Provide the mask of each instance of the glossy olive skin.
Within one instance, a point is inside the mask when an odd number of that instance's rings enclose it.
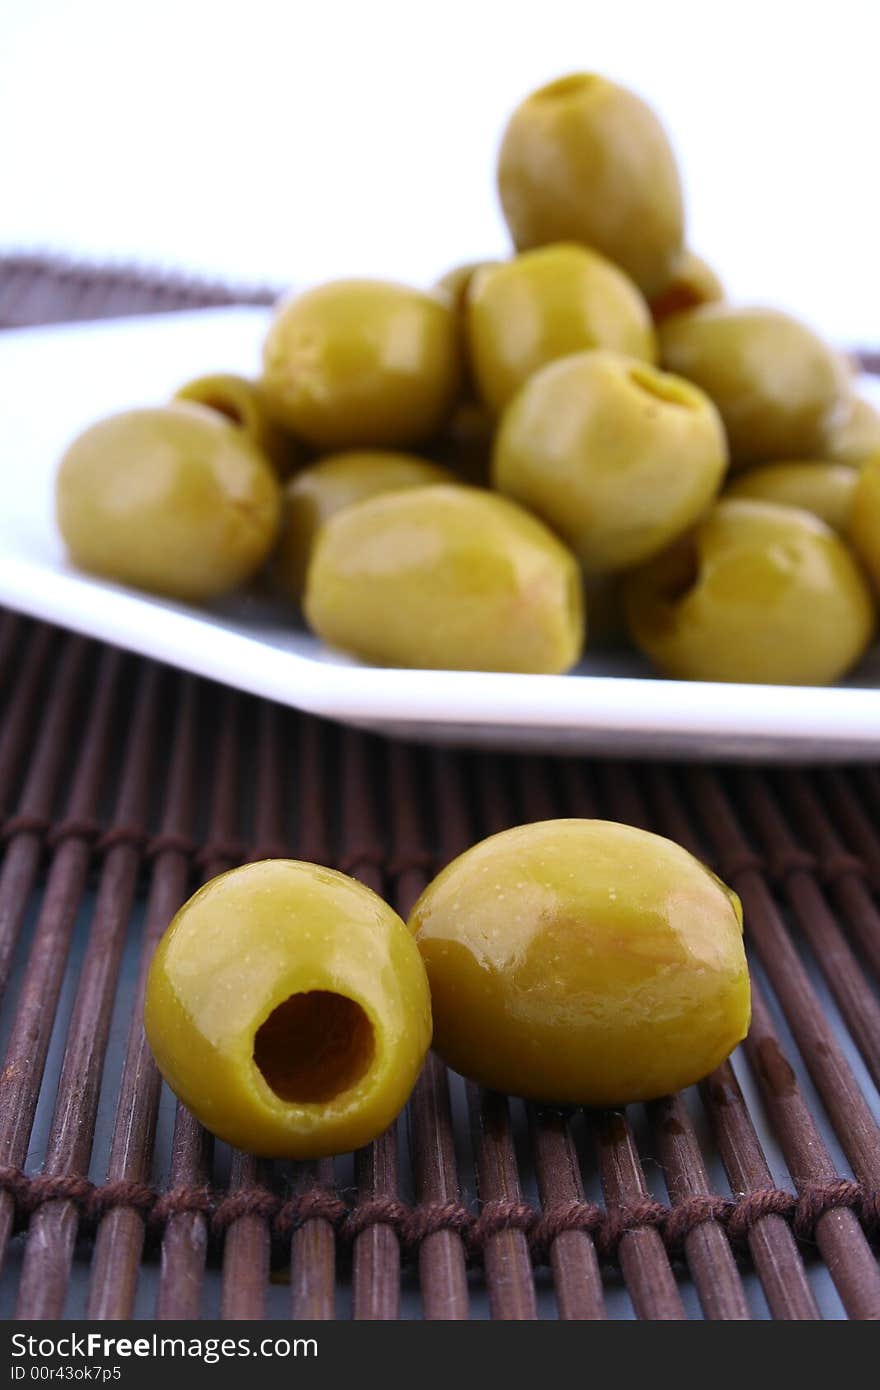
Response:
[[[749,469],[735,477],[726,490],[726,497],[751,498],[800,508],[818,517],[838,533],[846,533],[859,474],[857,469],[845,465],[823,461],[789,462],[763,464]]]
[[[808,328],[788,315],[773,310],[735,308],[725,304],[707,304],[697,309],[668,318],[659,325],[661,361],[666,368],[695,382],[713,399],[721,414],[728,434],[733,464],[761,463],[768,460],[822,458],[822,437],[836,414],[844,408],[847,378],[840,358]]]
[[[457,314],[445,295],[429,295],[395,283],[372,280],[340,280],[325,284],[279,304],[264,346],[262,386],[269,410],[280,424],[319,449],[378,446],[406,446],[424,440],[439,429],[457,399],[461,377],[461,351]]]
[[[215,373],[192,379],[179,387],[173,399],[194,402],[217,412],[244,431],[251,441],[267,458],[280,478],[284,479],[292,473],[300,461],[296,443],[291,436],[276,425],[269,415],[259,382],[231,373]]]
[[[390,451],[364,450],[325,456],[303,469],[283,489],[281,534],[274,562],[274,578],[280,591],[298,603],[304,590],[306,572],[316,536],[320,528],[330,517],[349,505],[386,492],[454,481],[453,475],[440,466],[413,455]]]
[[[662,674],[678,679],[792,685],[825,685],[841,677],[862,657],[875,631],[876,614],[868,586],[849,550],[829,526],[803,510],[749,499],[722,500],[695,531],[624,581],[624,603],[632,638]]]
[[[90,427],[71,444],[61,460],[56,481],[56,509],[59,528],[74,564],[93,573],[170,597],[198,601],[224,594],[250,578],[264,563],[277,536],[280,513],[280,489],[270,465],[241,430],[213,411],[183,402],[162,407],[131,410],[107,418]]]
[[[703,258],[686,249],[681,255],[677,263],[671,280],[663,292],[651,300],[650,307],[653,319],[656,323],[672,315],[693,309],[703,304],[720,301],[724,299],[724,286],[714,270]]]
[[[683,247],[683,206],[681,186],[675,158],[664,130],[652,110],[631,92],[595,74],[581,73],[564,77],[530,94],[514,112],[503,135],[498,164],[498,187],[504,215],[518,251],[570,240],[591,246],[622,267],[649,299],[663,291],[671,279]]]
[[[849,522],[849,538],[873,582],[876,591],[880,595],[880,452],[861,469],[853,498]]]
[[[604,821],[570,819],[524,825],[497,834],[464,852],[426,888],[407,921],[426,965],[432,996],[435,1048],[454,1069],[488,1087],[546,1102],[616,1106],[673,1092],[698,1080],[717,1067],[747,1033],[750,1009],[749,980],[742,939],[742,914],[737,896],[680,846],[643,830]]]
[[[869,401],[853,395],[847,402],[845,409],[833,419],[824,433],[822,457],[855,467],[861,467],[872,458],[880,455],[880,412]]]
[[[499,413],[521,386],[542,366],[566,355],[593,348],[608,348],[652,363],[658,352],[650,314],[642,295],[620,270],[593,250],[571,244],[548,246],[523,254],[502,265],[475,272],[465,300],[468,357],[479,396],[490,409]]]
[[[717,494],[727,466],[726,440],[716,409],[705,395],[691,384],[619,354],[596,351],[566,357],[536,373],[513,400],[500,421],[493,458],[493,485],[542,517],[574,548],[588,574],[606,574],[632,567],[656,553],[699,518]]]
[[[583,643],[584,621],[581,579],[574,557],[542,523],[508,500],[476,488],[440,485],[383,495],[351,506],[330,519],[318,533],[308,571],[304,610],[309,625],[327,643],[375,664],[394,667],[556,673],[569,669],[579,657]]]
[[[416,1080],[431,1038],[430,1000],[424,968],[402,921],[374,892],[339,872],[300,861],[266,860],[229,871],[202,887],[178,912],[157,947],[148,976],[144,1015],[146,1033],[160,1071],[174,1092],[212,1133],[246,1151],[276,1157],[313,1158],[357,1149],[382,1133],[403,1107]],[[299,995],[293,1016],[287,1002]]]

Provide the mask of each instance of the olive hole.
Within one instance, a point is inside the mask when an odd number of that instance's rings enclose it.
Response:
[[[632,367],[629,372],[630,381],[639,389],[648,395],[664,403],[680,407],[689,408],[693,407],[693,398],[685,386],[661,374],[642,367]]]
[[[270,1087],[281,1100],[289,1102],[315,1103],[330,1101],[356,1084],[368,1070],[374,1057],[375,1043],[372,1025],[360,1005],[347,997],[328,991],[317,990],[292,995],[273,1011],[257,1031],[254,1041],[254,1060]]]
[[[562,99],[588,89],[600,80],[596,75],[581,73],[562,77],[546,85],[535,93],[533,99],[540,101],[550,101],[558,99]]]

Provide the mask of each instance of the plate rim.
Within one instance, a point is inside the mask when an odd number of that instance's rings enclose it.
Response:
[[[563,728],[590,734],[692,737],[695,741],[717,737],[815,743],[818,737],[838,744],[875,743],[880,753],[880,692],[871,688],[742,685],[589,674],[559,676],[493,672],[411,670],[324,663],[247,634],[220,627],[207,616],[166,606],[164,602],[85,575],[48,571],[35,562],[0,554],[0,599],[22,612],[205,677],[326,717],[412,724],[481,725],[529,730]],[[736,702],[737,720],[731,721],[729,707]],[[144,621],[132,625],[135,613]]]

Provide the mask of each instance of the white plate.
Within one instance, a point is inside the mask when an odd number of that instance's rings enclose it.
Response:
[[[880,650],[876,650],[847,686],[830,689],[683,683],[654,679],[636,656],[592,656],[567,677],[373,669],[330,653],[272,602],[244,598],[203,609],[164,601],[82,575],[67,565],[52,519],[52,483],[57,458],[69,439],[90,421],[117,409],[164,400],[186,377],[217,369],[254,372],[266,321],[265,310],[225,309],[0,333],[0,486],[0,600],[14,608],[249,691],[314,713],[400,737],[462,745],[626,755],[832,760],[876,758],[880,748]]]

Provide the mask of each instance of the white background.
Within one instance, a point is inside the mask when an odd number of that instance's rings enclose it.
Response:
[[[0,7],[0,127],[4,142],[0,204],[0,248],[45,248],[212,272],[235,278],[302,283],[343,273],[374,273],[427,282],[455,260],[501,251],[506,242],[494,195],[494,154],[507,111],[533,86],[572,68],[597,69],[633,86],[659,109],[677,145],[686,177],[692,244],[718,265],[734,298],[788,306],[841,342],[880,342],[878,120],[879,0],[729,0],[528,0],[363,1],[157,0],[141,5],[110,0],[4,0]]]

